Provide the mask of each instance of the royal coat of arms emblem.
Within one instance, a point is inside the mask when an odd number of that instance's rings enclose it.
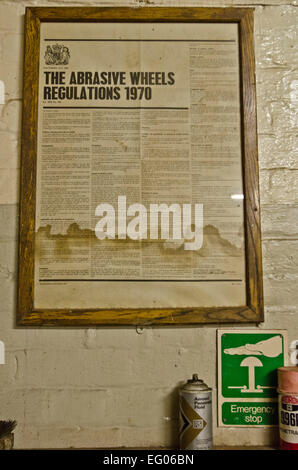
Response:
[[[65,46],[62,44],[55,44],[52,46],[48,45],[45,52],[45,57],[44,55],[46,65],[66,65],[69,63],[70,55],[69,48]]]

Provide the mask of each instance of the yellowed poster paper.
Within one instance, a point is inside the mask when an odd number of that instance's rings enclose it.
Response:
[[[41,23],[38,126],[35,269],[35,308],[145,308],[238,306],[245,305],[245,272],[243,196],[241,161],[241,139],[238,40],[237,24],[105,23]]]

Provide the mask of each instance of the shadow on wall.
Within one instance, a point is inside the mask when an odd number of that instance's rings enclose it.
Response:
[[[166,396],[164,400],[165,410],[165,418],[168,422],[168,426],[165,426],[164,431],[165,435],[163,441],[166,445],[172,449],[179,449],[179,389],[182,383],[176,386],[171,393]]]
[[[271,445],[275,448],[279,448],[279,430],[278,426],[276,426],[268,429],[268,432],[269,442],[273,444]]]

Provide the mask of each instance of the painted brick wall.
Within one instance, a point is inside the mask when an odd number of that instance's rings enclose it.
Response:
[[[176,444],[177,410],[177,385],[196,371],[213,389],[216,398],[216,325],[205,327],[122,329],[18,329],[14,326],[15,312],[17,257],[18,189],[22,92],[22,69],[23,23],[25,6],[64,6],[68,5],[127,6],[141,7],[145,5],[180,6],[255,6],[255,44],[257,71],[258,120],[265,302],[265,323],[254,328],[287,328],[290,342],[298,338],[298,322],[297,313],[298,191],[296,143],[298,86],[296,37],[297,23],[297,1],[285,0],[178,1],[84,1],[6,1],[0,0],[0,78],[5,84],[5,103],[0,104],[0,338],[6,344],[6,364],[0,366],[0,419],[17,418],[16,447],[23,448],[126,446],[170,446]],[[214,418],[215,444],[220,445],[259,445],[271,443],[276,431],[261,429],[218,429]]]

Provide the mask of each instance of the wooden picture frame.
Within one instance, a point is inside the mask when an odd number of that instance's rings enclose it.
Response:
[[[17,324],[23,326],[100,326],[123,325],[173,325],[263,322],[263,301],[260,212],[258,181],[255,75],[255,64],[253,44],[253,8],[165,8],[161,7],[139,8],[54,7],[26,7],[22,140],[19,249],[19,267]],[[244,203],[244,215],[246,290],[246,302],[242,306],[207,307],[193,306],[157,308],[101,308],[100,304],[91,308],[34,308],[34,285],[36,190],[37,138],[38,122],[40,35],[41,24],[54,22],[81,23],[170,23],[174,25],[181,23],[197,24],[207,23],[224,24],[233,23],[237,25],[239,41],[240,107],[241,111],[241,144]]]

